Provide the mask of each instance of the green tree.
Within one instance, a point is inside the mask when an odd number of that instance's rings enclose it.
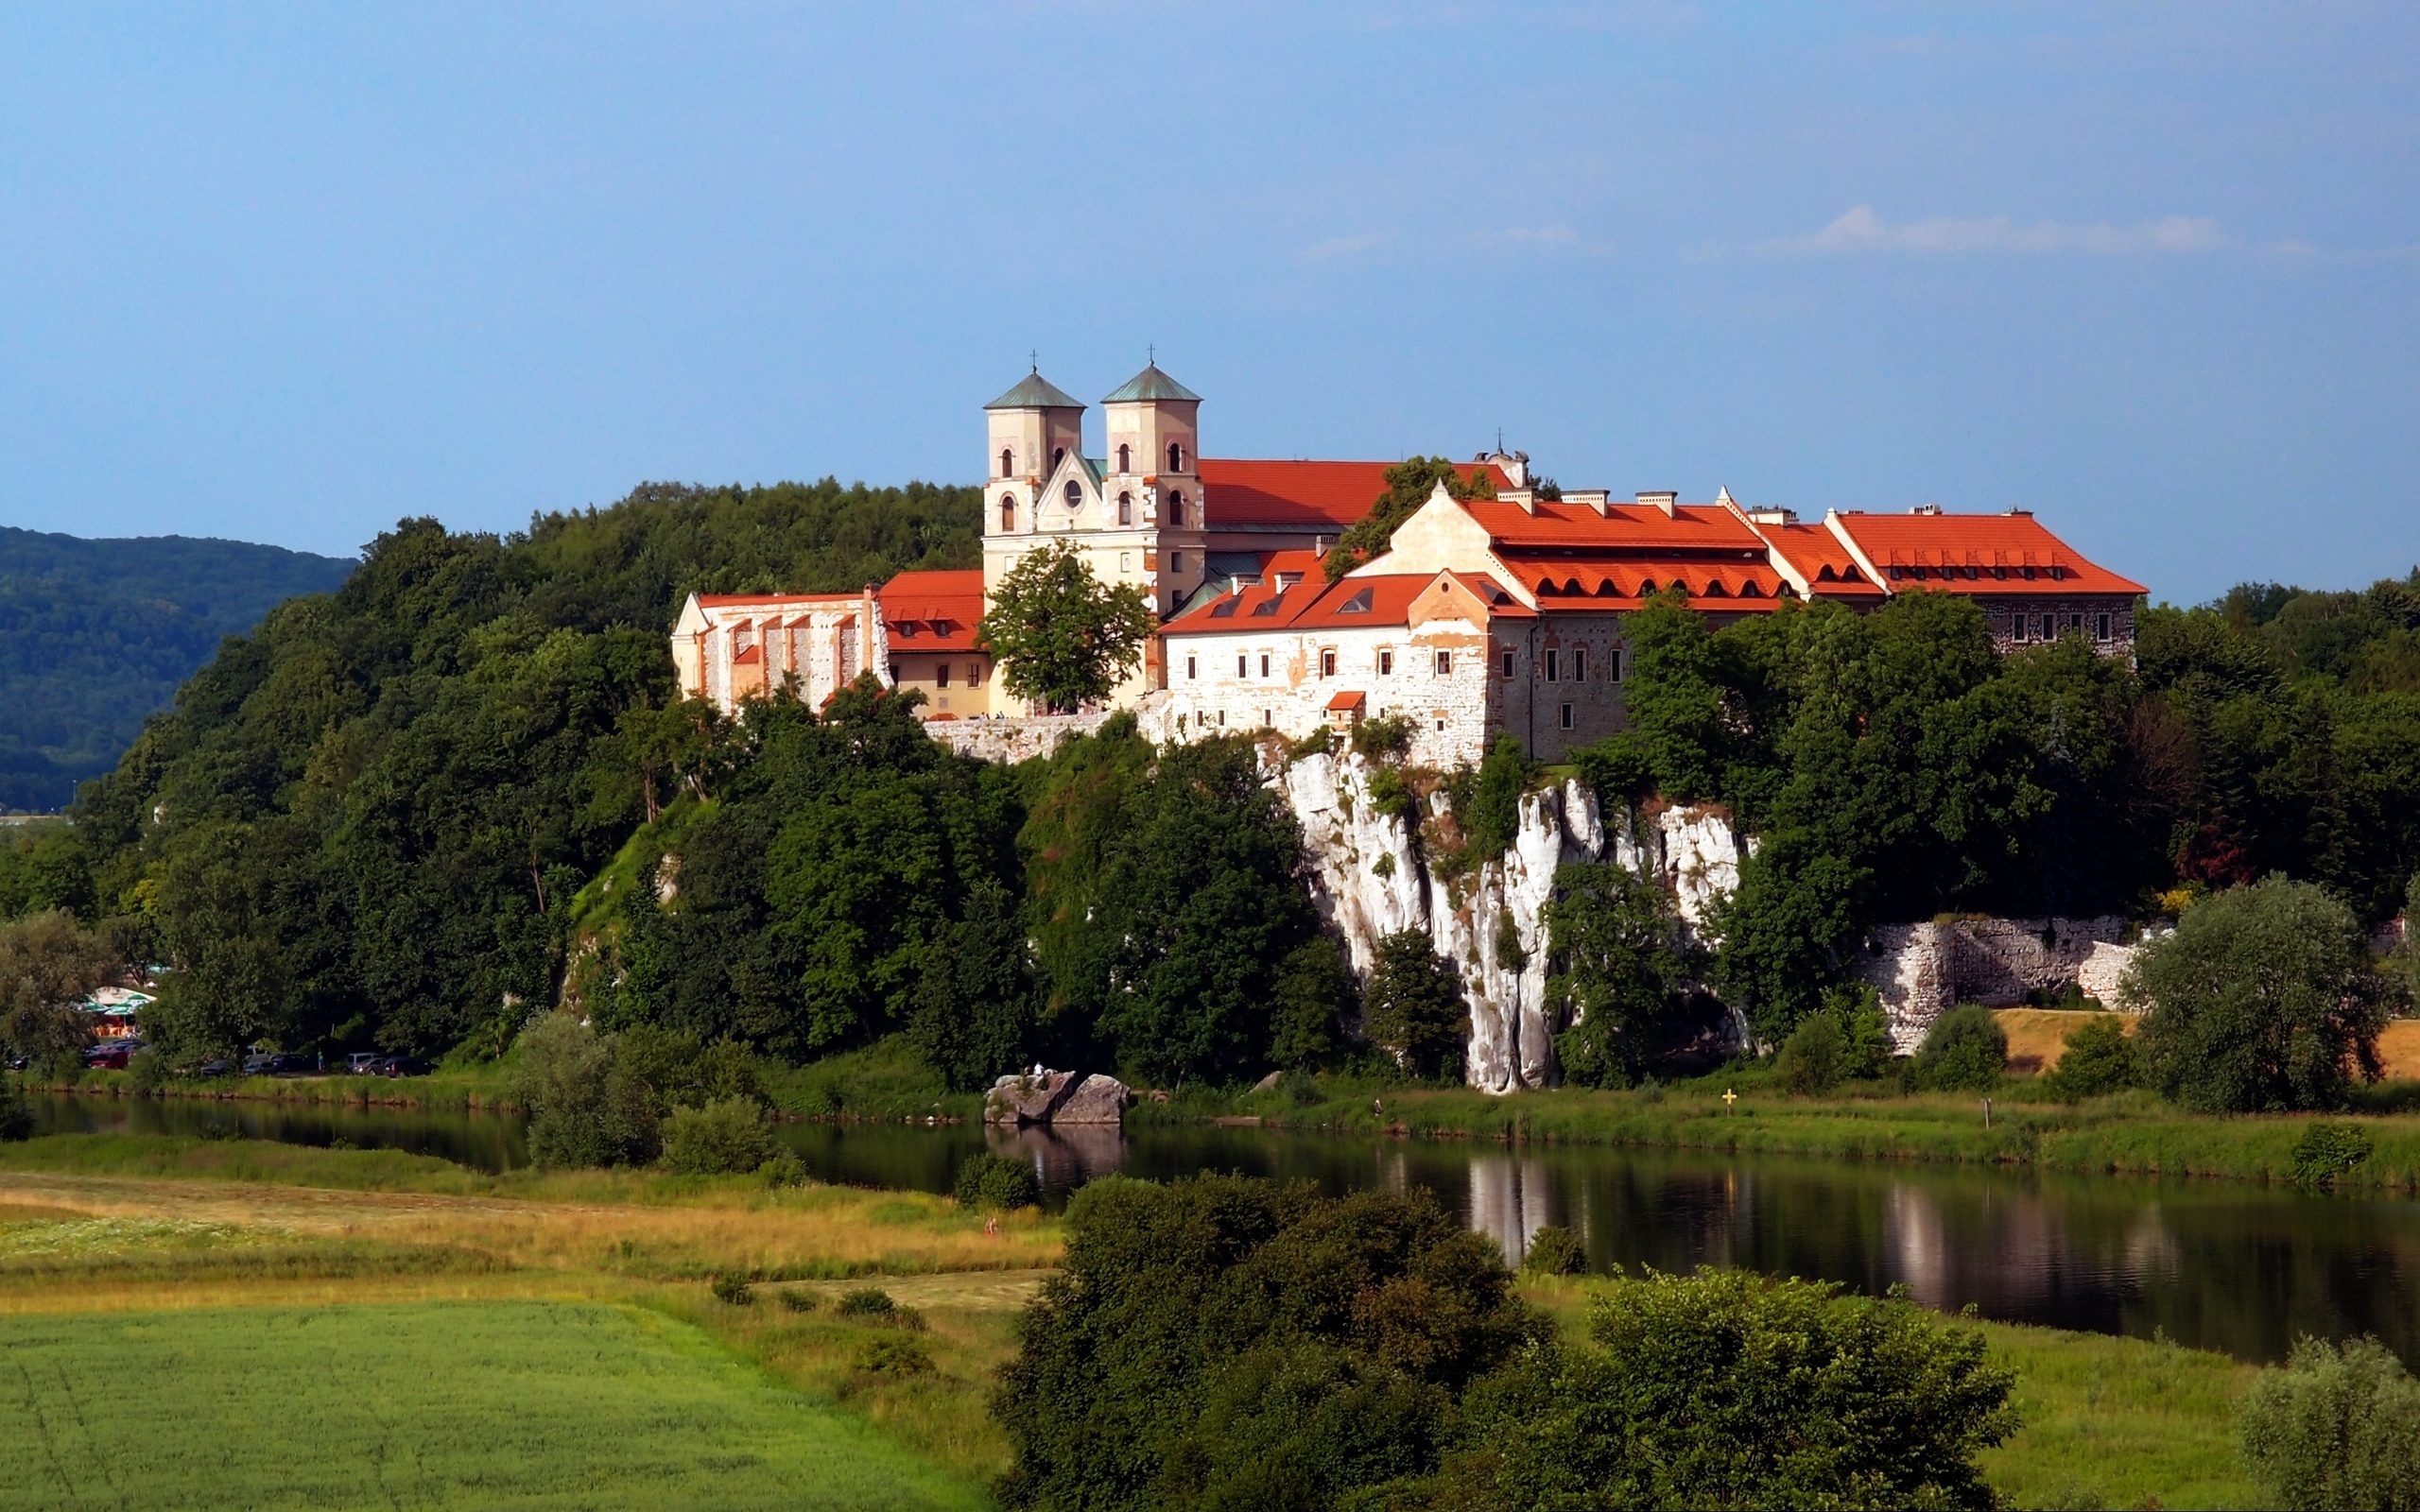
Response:
[[[908,1022],[908,1033],[922,1054],[956,1091],[975,1091],[989,1087],[995,1077],[1025,1066],[1037,1029],[1039,996],[1014,898],[995,884],[976,890],[964,919],[948,925],[937,948],[927,956]]]
[[[1039,1203],[1042,1191],[1032,1169],[1023,1161],[984,1151],[969,1158],[960,1167],[952,1189],[957,1201],[964,1207],[1011,1211]]]
[[[1282,1067],[1304,1068],[1322,1058],[1334,1048],[1339,1022],[1353,1004],[1354,979],[1340,944],[1323,935],[1317,935],[1294,948],[1275,975],[1270,1028],[1270,1060]]]
[[[1018,1355],[1004,1367],[993,1406],[1015,1454],[1000,1494],[1010,1507],[1333,1507],[1345,1493],[1433,1470],[1459,1393],[1546,1328],[1512,1293],[1512,1277],[1493,1241],[1466,1229],[1421,1189],[1322,1199],[1308,1187],[1205,1176],[1163,1186],[1112,1177],[1084,1186],[1068,1206],[1065,1261],[1024,1316]]]
[[[700,1106],[675,1108],[661,1127],[665,1163],[674,1172],[690,1175],[726,1175],[754,1172],[776,1156],[779,1150],[762,1102],[745,1096],[713,1099]]]
[[[1413,926],[1381,937],[1363,999],[1362,1030],[1369,1041],[1390,1053],[1403,1069],[1425,1081],[1460,1076],[1472,1025],[1459,970],[1434,951],[1426,931]]]
[[[1474,785],[1467,819],[1471,850],[1481,858],[1493,859],[1511,848],[1519,833],[1521,800],[1536,767],[1516,737],[1500,732],[1482,758]]]
[[[2004,1074],[2007,1056],[2007,1038],[1989,1008],[1972,1004],[1960,1005],[1940,1016],[1929,1028],[1906,1072],[1910,1088],[1924,1091],[1989,1091],[1998,1085]]]
[[[648,1108],[646,1088],[618,1066],[614,1038],[597,1036],[572,1015],[559,1012],[540,1015],[518,1038],[520,1059],[512,1083],[513,1099],[529,1113],[528,1143],[531,1160],[541,1166],[588,1167],[642,1163],[653,1158],[658,1146],[657,1124]]]
[[[1565,1077],[1583,1086],[1628,1086],[1681,1012],[1691,964],[1671,898],[1661,886],[1615,863],[1565,865],[1556,875],[1554,895],[1544,910],[1553,971],[1547,983],[1547,1000],[1570,1025],[1556,1037],[1556,1051]]]
[[[2124,1020],[2118,1014],[2104,1014],[2089,1021],[2066,1036],[2058,1063],[2044,1076],[2044,1088],[2064,1100],[2074,1101],[2108,1094],[2139,1084],[2140,1069],[2135,1045],[2126,1033]]]
[[[991,606],[977,628],[977,638],[1001,663],[1000,679],[1011,696],[1044,704],[1052,713],[1068,713],[1101,700],[1133,673],[1154,627],[1150,604],[1139,586],[1102,584],[1074,544],[1060,540],[1026,554],[991,591]]]
[[[2274,877],[2206,899],[2184,915],[2174,934],[2145,944],[2129,971],[2125,991],[2135,1001],[2151,1005],[2139,1033],[2148,1079],[2162,1094],[2196,1111],[2238,1112],[2333,1108],[2344,1102],[2354,1074],[2374,1081],[2381,1074],[2375,1041],[2393,1007],[2406,1001],[2397,983],[2372,969],[2365,935],[2350,910],[2320,885]]]
[[[2244,1463],[2276,1507],[2293,1509],[2407,1509],[2420,1506],[2420,1386],[2393,1353],[2373,1339],[2355,1339],[2339,1348],[2306,1336],[2296,1342],[2286,1367],[2264,1369],[2238,1404],[2237,1415]]]
[[[1462,500],[1495,498],[1494,480],[1487,469],[1466,468],[1441,456],[1413,456],[1384,470],[1385,490],[1362,519],[1347,529],[1322,561],[1327,582],[1334,583],[1353,569],[1387,552],[1394,530],[1427,502],[1441,484],[1452,498]]]
[[[1992,1366],[1979,1332],[1944,1327],[1906,1297],[1841,1298],[1837,1285],[1705,1269],[1690,1279],[1657,1275],[1616,1284],[1593,1305],[1588,1331],[1593,1346],[1541,1350],[1469,1395],[1466,1448],[1443,1472],[1428,1505],[1443,1507],[1613,1509],[1678,1506],[1994,1507],[1997,1502],[1975,1457],[2015,1431],[2014,1373]]]
[[[100,932],[86,929],[71,913],[55,908],[0,925],[0,1039],[15,1054],[44,1069],[67,1061],[94,1040],[79,1003],[107,983],[126,965]]]

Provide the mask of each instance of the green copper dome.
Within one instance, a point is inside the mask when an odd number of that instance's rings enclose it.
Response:
[[[983,406],[987,410],[1047,408],[1063,408],[1083,409],[1083,404],[1042,377],[1036,370],[996,399]]]
[[[1154,362],[1106,398],[1104,404],[1131,402],[1173,401],[1200,403],[1201,398],[1157,368]]]

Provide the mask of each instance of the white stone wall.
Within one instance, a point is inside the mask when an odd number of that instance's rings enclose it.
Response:
[[[1411,764],[1443,769],[1477,761],[1483,753],[1493,694],[1487,632],[1464,621],[1433,620],[1416,627],[1373,627],[1367,629],[1252,630],[1246,618],[1233,631],[1166,637],[1168,670],[1167,727],[1173,738],[1186,740],[1268,729],[1294,740],[1328,726],[1328,703],[1339,693],[1362,693],[1368,715],[1404,714],[1414,720]],[[1321,676],[1322,650],[1337,652],[1337,675]],[[1451,672],[1442,677],[1434,670],[1440,650],[1451,654]],[[1382,677],[1378,671],[1380,650],[1392,650],[1393,671]],[[1261,675],[1261,657],[1269,658],[1269,674]]]
[[[1854,975],[1876,988],[1897,1050],[1911,1054],[1938,1016],[1962,1003],[2008,1007],[2021,1004],[2031,991],[2054,989],[2076,981],[2100,947],[2117,945],[2125,932],[2125,919],[2115,915],[2087,919],[1969,919],[1876,927]],[[2096,971],[2106,972],[2110,957],[2103,956]]]

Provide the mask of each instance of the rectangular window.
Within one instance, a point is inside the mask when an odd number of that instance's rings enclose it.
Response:
[[[1247,655],[1239,653],[1237,657],[1237,679],[1242,679],[1249,677]]]
[[[1616,645],[1611,652],[1611,679],[1617,683],[1622,682],[1624,676],[1624,660],[1622,647]]]
[[[2045,614],[2038,617],[2038,639],[2045,642],[2055,640],[2054,617],[2048,614]]]
[[[1218,715],[1218,726],[1222,729],[1226,726],[1225,710],[1219,710]]]
[[[1336,675],[1337,665],[1337,652],[1332,648],[1324,648],[1321,651],[1320,675],[1323,678],[1331,678]]]
[[[1571,680],[1578,682],[1585,680],[1586,651],[1585,646],[1575,646],[1571,653]]]
[[[1377,669],[1380,676],[1392,676],[1393,663],[1393,655],[1392,649],[1381,649],[1378,653]]]
[[[946,662],[941,662],[937,664],[936,677],[936,687],[941,688],[947,688],[950,684],[950,664]]]
[[[2104,644],[2113,640],[2112,617],[2107,611],[2096,615],[2095,627],[2096,640]]]
[[[1168,553],[1169,560],[1169,570],[1172,574],[1182,574],[1184,570],[1183,553],[1179,551],[1172,551]]]
[[[1198,660],[1196,656],[1188,654],[1186,661],[1186,677],[1189,680],[1198,679]]]
[[[1270,711],[1264,709],[1262,713],[1262,729],[1270,728],[1273,724]]]
[[[1549,682],[1560,681],[1560,655],[1557,649],[1548,649],[1544,652],[1544,679]]]
[[[1452,653],[1448,650],[1438,650],[1435,654],[1434,660],[1435,675],[1442,677],[1448,677],[1452,675]]]
[[[1501,677],[1510,680],[1514,675],[1514,654],[1510,648],[1501,652]]]
[[[2081,611],[2070,611],[2067,615],[2066,625],[2069,629],[2081,630],[2083,623],[2083,617]]]
[[[1270,659],[1269,653],[1262,653],[1259,658],[1259,676],[1264,679],[1270,677]]]
[[[1574,726],[1574,706],[1570,703],[1562,703],[1559,707],[1560,727],[1564,730],[1571,730]]]

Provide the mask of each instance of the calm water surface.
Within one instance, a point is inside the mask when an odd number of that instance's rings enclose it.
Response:
[[[1540,1225],[1563,1224],[1584,1237],[1592,1267],[1685,1271],[1703,1263],[1838,1280],[1867,1293],[1904,1283],[1925,1304],[1950,1313],[1973,1302],[1984,1317],[2149,1337],[2273,1362],[2304,1332],[2334,1338],[2372,1332],[2408,1360],[2420,1361],[2420,1202],[2395,1197],[2339,1197],[2231,1182],[2072,1176],[1984,1168],[1695,1156],[1593,1147],[1511,1150],[1495,1144],[1347,1139],[1260,1129],[1202,1127],[1014,1133],[971,1127],[790,1125],[782,1135],[818,1177],[845,1183],[944,1192],[965,1157],[987,1146],[1032,1161],[1056,1201],[1088,1177],[1114,1171],[1154,1178],[1215,1170],[1311,1181],[1329,1193],[1423,1186],[1516,1257]],[[212,1131],[304,1143],[398,1147],[497,1170],[527,1160],[519,1120],[501,1115],[198,1102],[54,1098],[40,1101],[49,1128],[195,1134]]]

